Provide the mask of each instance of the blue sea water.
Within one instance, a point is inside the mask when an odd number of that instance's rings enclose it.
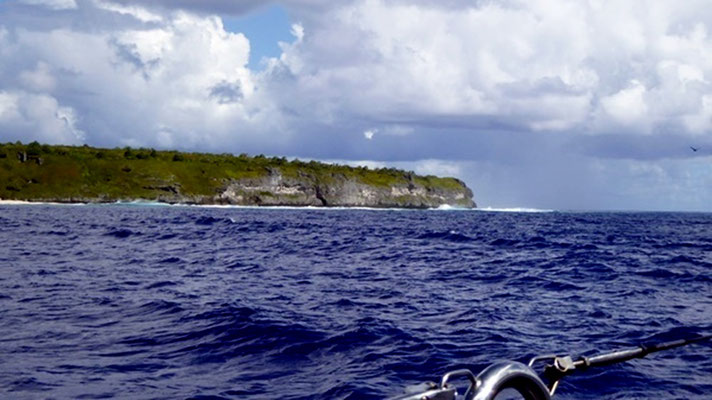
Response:
[[[401,394],[405,386],[438,378],[450,369],[469,368],[476,372],[499,359],[525,361],[539,354],[591,355],[654,340],[669,340],[712,331],[712,214],[664,213],[515,213],[468,211],[416,211],[200,208],[195,207],[0,205],[0,398],[263,399],[379,399]],[[712,345],[705,342],[565,378],[554,399],[712,399]]]

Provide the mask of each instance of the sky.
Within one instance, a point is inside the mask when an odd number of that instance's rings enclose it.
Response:
[[[21,141],[111,147],[133,147],[293,157],[354,165],[399,167],[419,173],[456,177],[467,183],[480,207],[576,210],[712,211],[712,9],[707,1],[519,0],[239,0],[0,0],[0,142]]]

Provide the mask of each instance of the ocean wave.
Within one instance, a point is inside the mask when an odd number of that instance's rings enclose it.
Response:
[[[527,208],[521,207],[505,208],[501,208],[486,207],[482,208],[476,208],[472,211],[492,212],[515,213],[551,213],[556,212],[556,210],[550,209],[545,209]]]
[[[451,230],[450,231],[434,232],[430,232],[424,233],[418,236],[418,239],[426,240],[433,239],[440,239],[455,242],[466,242],[475,240],[474,238]]]
[[[469,207],[462,207],[453,205],[445,204],[446,205],[441,205],[435,208],[431,208],[428,210],[443,211],[469,211],[473,209]]]
[[[34,201],[12,200],[6,200],[0,199],[0,206],[7,205],[27,205],[32,206],[43,205],[48,206],[46,205],[57,206],[79,206],[86,205],[86,203],[64,203],[52,202]]]
[[[114,237],[124,239],[122,238],[127,238],[134,235],[141,235],[141,233],[139,232],[135,232],[129,229],[123,228],[112,228],[103,235],[108,236],[112,236]]]
[[[122,201],[121,200],[111,203],[105,203],[101,205],[116,206],[125,206],[146,207],[162,207],[173,206],[177,204],[146,200],[140,200]]]
[[[450,369],[467,368],[477,372],[498,359],[523,360],[538,354],[595,354],[651,340],[665,340],[710,329],[712,281],[708,253],[712,214],[551,213],[528,217],[509,213],[443,212],[370,212],[328,209],[298,209],[163,207],[113,205],[90,207],[15,207],[1,215],[0,296],[3,318],[0,327],[0,398],[120,397],[147,398],[382,399],[399,394],[410,384],[437,379]],[[712,387],[705,379],[712,373],[707,344],[675,351],[643,363],[630,363],[565,379],[556,396],[582,400],[618,397],[707,399]]]

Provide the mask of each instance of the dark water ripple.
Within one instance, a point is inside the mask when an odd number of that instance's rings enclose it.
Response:
[[[135,398],[376,399],[398,394],[407,385],[437,378],[448,370],[465,367],[478,371],[498,359],[524,360],[534,355],[556,352],[590,355],[651,340],[668,340],[712,330],[712,215],[647,213],[508,213],[412,211],[224,209],[112,206],[0,206],[0,398]],[[566,399],[704,399],[712,397],[712,345],[701,344],[565,379],[556,397]]]

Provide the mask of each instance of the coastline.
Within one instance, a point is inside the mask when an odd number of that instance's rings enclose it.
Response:
[[[88,203],[70,203],[50,202],[36,202],[21,200],[10,200],[0,199],[0,205],[82,205]]]
[[[224,154],[194,153],[148,149],[109,149],[84,146],[49,146],[33,142],[29,144],[0,144],[0,181],[0,198],[43,203],[75,203],[98,204],[121,202],[141,201],[191,205],[216,205],[320,207],[350,207],[428,209],[447,204],[469,208],[476,208],[472,192],[463,181],[450,177],[439,177],[390,168],[373,169],[273,157]],[[7,157],[16,153],[18,157]]]
[[[112,206],[130,206],[153,207],[180,207],[203,208],[230,209],[260,209],[283,210],[354,210],[377,211],[472,211],[476,208],[467,208],[445,205],[434,208],[420,208],[386,207],[348,206],[305,206],[283,205],[243,205],[221,204],[202,204],[180,203],[172,203],[156,201],[141,200],[106,202],[66,202],[34,201],[18,200],[0,199],[0,206],[10,205],[31,206],[51,205],[56,206],[84,206],[89,205]]]

